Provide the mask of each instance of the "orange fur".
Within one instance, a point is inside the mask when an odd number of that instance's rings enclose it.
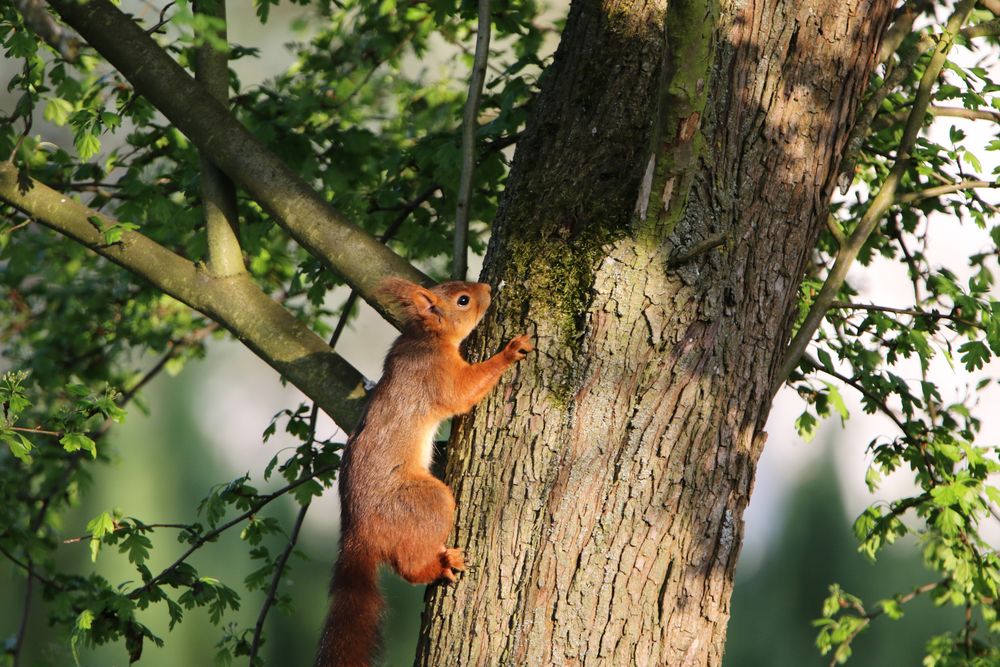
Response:
[[[398,304],[406,326],[386,357],[382,378],[372,394],[363,421],[347,444],[339,481],[342,511],[341,549],[331,585],[331,605],[316,661],[316,667],[369,667],[378,647],[378,619],[382,603],[377,584],[377,567],[386,562],[402,577],[415,585],[455,580],[455,572],[465,569],[462,551],[444,546],[452,525],[455,502],[450,488],[428,471],[430,441],[442,420],[467,412],[493,388],[505,370],[533,349],[527,336],[517,336],[502,351],[482,363],[470,364],[459,353],[459,345],[480,321],[490,303],[490,286],[481,283],[447,282],[428,289],[395,277],[384,281],[379,289]]]

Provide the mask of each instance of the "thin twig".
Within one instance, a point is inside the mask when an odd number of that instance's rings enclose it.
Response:
[[[913,106],[897,151],[898,157],[878,191],[871,200],[857,227],[843,247],[838,251],[835,263],[801,326],[787,349],[772,386],[773,396],[795,368],[845,280],[850,267],[868,238],[884,214],[895,201],[897,188],[911,162],[913,149],[924,120],[924,113],[930,103],[934,86],[957,34],[975,6],[975,0],[961,0],[941,36],[919,83]]]
[[[154,523],[152,524],[141,524],[142,528],[147,528],[151,529],[160,528],[172,528],[192,532],[192,525],[188,524],[168,523]],[[72,544],[87,541],[93,538],[93,534],[89,533],[82,535],[62,540],[62,544]],[[128,528],[129,524],[124,521],[116,524],[111,532],[116,532]],[[131,524],[136,527],[140,527],[137,523]]]
[[[995,181],[969,180],[964,180],[959,182],[927,188],[923,190],[901,194],[897,198],[897,202],[906,204],[951,193],[979,188],[996,188],[999,184]]]
[[[62,438],[66,433],[59,431],[54,431],[38,428],[40,427],[22,427],[10,426],[9,429],[14,431],[33,434],[45,435]]]
[[[53,580],[41,575],[32,567],[18,559],[0,544],[0,555],[2,555],[15,565],[24,570],[28,576],[37,580],[51,587],[62,590],[62,586],[57,583]]]
[[[884,614],[886,610],[884,606],[880,605],[877,609],[871,612],[862,614],[862,622],[840,645],[850,645],[856,636],[876,618]],[[947,578],[938,582],[931,582],[920,586],[909,593],[898,598],[897,604],[905,604],[917,597],[939,586],[946,584],[949,580]],[[830,663],[830,667],[834,667],[839,663],[836,653]]]
[[[137,393],[162,371],[169,362],[184,348],[194,345],[219,328],[219,323],[212,322],[184,337],[179,341],[168,341],[167,351],[131,388],[124,392],[119,402],[120,407],[132,400]]]
[[[490,0],[478,0],[478,23],[475,54],[464,113],[462,131],[462,166],[456,210],[454,242],[453,276],[454,280],[465,280],[467,272],[468,233],[475,162],[475,138],[479,106],[488,62],[491,27]]]
[[[33,589],[34,578],[30,575],[34,573],[32,560],[29,558],[27,563],[28,569],[28,575],[25,581],[25,591],[22,606],[21,617],[12,652],[12,667],[19,667],[22,652],[29,619]]]
[[[899,308],[872,304],[864,304],[840,301],[835,301],[830,304],[831,309],[841,309],[875,311],[887,312],[918,317],[925,317],[933,319],[944,319],[970,327],[985,330],[985,326],[977,322],[956,317],[955,316],[937,311],[928,311],[916,309]]]
[[[311,503],[305,503],[300,509],[291,534],[285,548],[275,565],[275,569],[267,595],[258,616],[249,655],[249,666],[253,667],[259,650],[264,624],[269,610],[277,599],[277,589],[285,567],[298,539],[299,533]]]
[[[172,1],[164,5],[159,14],[158,22],[145,31],[147,35],[151,35],[157,32],[161,27],[167,23],[170,19],[165,18],[166,12],[176,3]]]
[[[884,34],[879,54],[879,62],[884,63],[896,52],[907,36],[911,33],[914,22],[917,16],[931,8],[934,3],[930,0],[910,0],[897,10],[894,21]]]
[[[128,599],[135,599],[151,588],[185,561],[189,556],[208,542],[213,540],[227,530],[256,514],[264,507],[283,495],[320,475],[335,470],[336,466],[331,465],[315,470],[310,474],[258,499],[249,509],[231,520],[204,534],[195,541],[181,556],[142,586],[128,594]]]
[[[914,295],[914,303],[919,305],[923,302],[922,291],[920,285],[921,274],[917,267],[916,260],[906,244],[905,240],[897,220],[894,219],[888,231],[891,238],[895,238],[901,250],[908,268],[909,273]]]
[[[831,368],[827,368],[817,360],[805,353],[804,358],[817,370],[840,380],[858,391],[872,402],[883,414],[891,419],[905,436],[909,437],[909,431],[904,423],[889,407],[884,401],[874,394],[862,384],[855,379],[846,376]]]
[[[34,110],[34,104],[31,100],[29,89],[30,82],[29,79],[31,62],[26,57],[22,73],[24,89],[24,95],[29,99],[29,107],[27,113],[22,118],[24,123],[24,127],[17,139],[12,149],[7,161],[13,163],[19,152],[32,127]]]
[[[845,194],[853,181],[856,162],[875,118],[888,94],[900,86],[912,70],[917,61],[934,45],[934,41],[928,37],[923,37],[911,50],[901,57],[900,61],[888,72],[881,86],[872,92],[859,110],[857,119],[848,137],[839,168],[838,181],[841,193]]]
[[[845,233],[839,222],[834,215],[831,214],[827,216],[827,226],[829,231],[839,246],[843,245],[847,240]]]
[[[667,267],[672,269],[677,268],[687,263],[696,257],[725,243],[727,236],[721,233],[710,236],[700,241],[687,250],[671,256],[667,262]]]

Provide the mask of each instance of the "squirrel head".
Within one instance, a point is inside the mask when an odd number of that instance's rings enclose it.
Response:
[[[399,278],[388,278],[379,285],[379,291],[397,303],[406,327],[454,341],[456,345],[469,335],[482,318],[490,304],[490,286],[484,283],[454,281],[441,283],[429,289]]]

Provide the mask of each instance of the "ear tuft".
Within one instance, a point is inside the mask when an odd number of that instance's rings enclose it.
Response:
[[[433,292],[419,285],[397,277],[391,277],[382,281],[376,291],[398,305],[397,311],[405,323],[422,322],[425,327],[435,330],[441,326],[443,319],[439,308],[440,300]]]

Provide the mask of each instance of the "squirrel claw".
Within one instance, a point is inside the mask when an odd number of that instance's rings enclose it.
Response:
[[[464,557],[461,549],[455,548],[445,549],[440,555],[442,566],[441,578],[453,583],[457,580],[454,571],[465,571],[465,565]]]
[[[506,346],[507,353],[516,361],[524,359],[526,355],[534,349],[530,336],[522,334],[512,339]]]

